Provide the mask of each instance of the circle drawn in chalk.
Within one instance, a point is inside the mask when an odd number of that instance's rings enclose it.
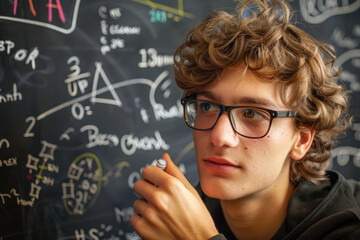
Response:
[[[62,184],[62,191],[63,193],[62,197],[64,206],[67,212],[71,215],[81,215],[85,213],[96,201],[101,189],[102,177],[102,168],[99,160],[95,154],[91,153],[85,153],[78,156],[71,164],[68,170],[67,177],[69,178],[64,182]]]

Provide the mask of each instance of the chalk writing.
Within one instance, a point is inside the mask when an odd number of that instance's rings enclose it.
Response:
[[[54,178],[44,174],[49,173],[59,173],[59,167],[53,163],[48,162],[50,161],[54,161],[54,153],[57,147],[57,145],[49,143],[45,141],[41,141],[42,145],[42,148],[38,156],[38,157],[33,156],[30,154],[28,154],[28,158],[27,160],[26,167],[29,171],[27,178],[29,180],[33,179],[34,182],[31,182],[30,185],[31,187],[29,195],[32,199],[33,202],[40,197],[40,193],[42,189],[42,184],[49,186],[54,186]]]
[[[335,63],[336,66],[340,67],[344,65],[344,63],[350,60],[354,60],[350,63],[352,63],[354,67],[360,67],[356,66],[358,61],[356,60],[360,59],[360,49],[352,49],[340,55],[337,59]],[[360,84],[358,80],[357,79],[357,75],[349,72],[350,71],[343,70],[343,71],[340,76],[341,80],[349,83],[351,89],[355,91],[360,91]]]
[[[346,48],[350,49],[354,49],[355,48],[359,45],[359,41],[357,39],[350,37],[352,36],[347,36],[345,32],[341,29],[337,28],[335,28],[331,36],[332,39],[336,42],[337,46]]]
[[[0,142],[0,170],[4,173],[1,180],[6,183],[0,190],[0,205],[5,223],[0,229],[0,239],[9,236],[21,239],[32,238],[94,240],[140,239],[129,223],[131,216],[135,213],[132,204],[137,196],[133,189],[134,183],[141,178],[145,165],[155,165],[156,157],[166,151],[170,153],[174,162],[183,173],[187,173],[190,182],[196,184],[196,166],[193,160],[194,146],[188,131],[181,132],[175,127],[183,122],[183,108],[179,100],[181,93],[175,84],[171,69],[174,63],[172,49],[176,47],[176,40],[182,38],[184,29],[191,25],[196,12],[196,18],[206,17],[208,11],[195,1],[134,0],[120,1],[39,0],[0,0],[0,24],[3,35],[0,39],[0,80],[0,106],[4,109]],[[307,6],[303,9],[311,21],[324,21],[339,14],[350,13],[345,19],[353,22],[342,24],[339,16],[339,25],[330,27],[316,26],[310,27],[321,28],[320,37],[330,39],[340,55],[335,65],[343,68],[340,79],[353,94],[360,92],[359,70],[360,66],[360,24],[351,19],[359,10],[356,5],[360,0],[301,0]],[[345,167],[360,168],[359,148],[347,146],[335,150],[331,163],[336,166]],[[353,123],[348,141],[355,144],[360,140],[360,123]],[[229,9],[233,2],[210,1]],[[354,100],[355,109],[350,109],[356,116],[358,108]],[[207,2],[205,8],[212,7],[213,3]],[[287,0],[297,6],[298,2]]]
[[[90,72],[81,73],[80,62],[79,58],[75,56],[71,56],[67,61],[67,64],[70,65],[70,71],[72,71],[68,76],[68,78],[64,81],[67,86],[68,92],[71,97],[75,96],[79,93],[78,92],[79,89],[82,94],[84,94],[88,85],[87,77],[91,76]]]
[[[33,207],[34,205],[34,200],[27,200],[23,199],[17,191],[16,189],[12,188],[9,193],[0,193],[1,204],[6,205],[7,201],[13,198],[15,198],[16,202],[17,205],[25,207]]]
[[[22,94],[19,92],[18,92],[16,84],[14,82],[13,87],[13,91],[12,93],[4,94],[6,95],[0,94],[0,104],[3,103],[7,103],[21,101],[22,99]],[[1,88],[0,91],[1,93]]]
[[[360,123],[353,123],[351,127],[352,130],[356,132],[355,133],[354,136],[357,141],[360,141]]]
[[[153,10],[149,12],[151,22],[164,22],[168,18],[172,19],[177,22],[181,20],[181,19],[185,17],[190,19],[194,17],[193,14],[184,11],[183,1],[177,1],[177,6],[172,7],[149,0],[134,0],[132,1],[137,2],[148,6]],[[165,13],[163,12],[166,12],[166,19],[164,15]]]
[[[356,24],[355,24],[353,28],[353,31],[352,32],[354,36],[359,37],[360,37],[360,25]]]
[[[338,147],[334,149],[333,148],[333,153],[332,160],[330,163],[330,167],[332,167],[333,163],[333,161],[336,161],[339,166],[343,167],[349,164],[352,157],[353,161],[353,165],[358,168],[360,168],[360,149],[358,148],[353,147],[349,146],[346,146],[342,147]]]
[[[97,146],[118,146],[119,142],[119,138],[116,135],[112,134],[103,134],[99,133],[99,128],[93,125],[86,125],[80,129],[80,132],[87,132],[88,138],[89,143],[85,146],[88,148],[91,148]]]
[[[139,53],[141,56],[141,60],[138,64],[138,65],[140,68],[144,68],[151,67],[149,68],[158,67],[162,67],[166,66],[173,65],[173,56],[171,55],[159,55],[156,49],[152,48],[148,48],[150,49],[141,49],[140,48]]]
[[[80,4],[80,0],[70,0],[66,1],[54,0],[56,1],[50,0],[44,1],[40,4],[34,5],[32,0],[24,1],[13,0],[15,1],[3,1],[0,5],[0,20],[4,20],[18,22],[38,26],[43,27],[54,30],[60,32],[64,34],[69,34],[73,32],[76,27],[77,18]],[[54,12],[56,12],[56,20],[54,17]],[[6,2],[12,2],[12,5]]]
[[[102,6],[98,8],[98,13],[101,18],[106,19],[108,17],[108,13],[112,19],[117,19],[121,17],[122,15],[121,11],[122,12],[121,8],[113,8],[109,10],[108,11],[106,6]]]
[[[151,9],[150,11],[149,9],[150,22],[153,23],[159,22],[162,23],[166,23],[167,21],[167,15],[166,11],[162,10],[157,10]]]
[[[0,52],[6,52],[7,55],[9,55],[11,51],[15,46],[14,42],[10,40],[0,40]]]
[[[113,21],[117,21],[122,15],[122,9],[118,7],[117,8],[113,8],[109,10],[105,6],[101,6],[98,11],[99,16],[103,19],[100,22],[100,28],[102,35],[100,38],[100,42],[101,46],[100,49],[102,54],[105,55],[112,50],[121,49],[125,48],[126,44],[125,40],[122,36],[137,36],[141,34],[141,27],[137,26],[132,26],[122,25],[115,23],[109,23],[109,19]],[[115,37],[119,35],[121,37]]]
[[[36,117],[37,121],[41,120],[54,113],[70,106],[72,107],[72,113],[75,119],[81,120],[85,115],[92,115],[93,113],[90,108],[90,106],[83,107],[83,105],[79,103],[89,99],[92,104],[98,103],[113,105],[122,107],[122,103],[119,96],[115,90],[119,88],[136,85],[144,85],[150,87],[149,94],[149,101],[153,108],[156,120],[159,121],[163,119],[176,118],[182,118],[182,107],[178,101],[177,104],[166,109],[164,106],[156,101],[155,97],[158,87],[163,93],[163,98],[166,99],[171,95],[170,86],[172,81],[166,78],[170,75],[168,71],[164,71],[156,78],[154,82],[148,79],[143,78],[139,78],[127,80],[118,83],[112,84],[104,70],[101,62],[95,62],[95,73],[91,93],[84,94],[67,102],[61,104],[48,110]],[[139,108],[140,114],[144,122],[148,122],[150,117],[146,109],[142,108]],[[99,97],[99,95],[110,92],[111,96],[110,98]],[[100,81],[104,83],[106,87],[99,88],[98,86]]]
[[[56,0],[56,4],[52,4],[52,0],[49,0],[48,4],[46,6],[48,9],[48,21],[51,22],[52,22],[53,17],[52,16],[53,10],[51,9],[57,9],[60,18],[63,23],[65,23],[65,18],[64,13],[62,9],[62,4],[61,6],[60,0]],[[35,16],[37,15],[33,5],[32,0],[29,0],[29,5],[33,16]],[[14,4],[13,13],[15,15],[17,14],[18,4],[18,0],[14,0]]]
[[[30,53],[28,53],[29,51],[25,49],[20,49],[16,50],[14,57],[15,60],[21,62],[25,62],[26,65],[31,64],[31,66],[33,70],[36,69],[36,64],[35,60],[37,59],[39,55],[39,51],[37,47],[36,47],[32,49]],[[4,52],[8,55],[10,55],[15,47],[15,43],[13,41],[9,40],[0,40],[0,53],[3,52]]]
[[[99,61],[95,63],[96,68],[96,72],[95,72],[93,84],[92,88],[91,101],[93,103],[102,103],[114,105],[122,107],[122,104],[116,92],[115,91],[114,87],[111,83],[106,74],[103,70],[102,65]],[[113,99],[103,98],[101,98],[97,97],[98,93],[102,93],[98,90],[98,83],[100,78],[103,80],[106,85],[105,89],[109,91],[113,97]]]
[[[10,148],[10,142],[5,138],[1,139],[0,140],[0,150],[4,145],[5,147],[6,148]]]
[[[306,21],[312,24],[322,23],[327,19],[333,16],[346,14],[351,13],[357,11],[360,7],[360,0],[348,1],[350,0],[342,0],[338,1],[330,0],[299,0],[300,9],[301,13],[305,21]]]
[[[114,210],[117,222],[118,223],[124,223],[129,222],[132,215],[136,213],[132,207],[128,207],[126,208],[120,209],[117,207],[115,207]]]
[[[155,115],[156,120],[158,121],[162,119],[168,119],[178,117],[176,118],[181,118],[183,115],[183,108],[179,100],[177,101],[177,105],[170,107],[169,111],[163,108],[165,107],[161,104],[157,104],[153,107]]]
[[[36,119],[34,117],[30,116],[31,117],[26,118],[25,122],[27,123],[30,122],[30,123],[24,134],[25,139],[27,137],[32,137],[35,135],[33,134],[35,133],[31,132],[34,127],[36,123]]]
[[[0,167],[10,167],[17,166],[17,158],[15,157],[11,157],[7,159],[0,159]]]
[[[89,239],[94,240],[101,240],[99,239],[106,240],[120,240],[119,236],[116,236],[119,234],[114,234],[112,230],[114,229],[112,225],[99,224],[101,225],[98,227],[93,227],[89,229],[87,234],[85,234],[85,230],[83,228],[81,229],[75,229],[75,239],[78,240],[85,240]]]
[[[70,139],[70,133],[74,132],[75,130],[75,129],[71,127],[72,128],[68,128],[60,137],[59,140],[65,140],[69,141]]]
[[[159,131],[155,131],[154,133],[155,137],[144,137],[142,138],[134,137],[134,134],[132,134],[124,135],[121,139],[121,148],[123,152],[127,155],[132,155],[138,150],[148,151],[155,150],[168,150],[170,147],[163,139]]]
[[[109,29],[109,33],[112,35],[140,35],[141,31],[141,28],[136,26],[135,27],[119,25],[120,24],[112,24],[114,25],[110,25]]]
[[[99,160],[95,154],[89,153],[85,153],[80,155],[74,160],[70,166],[67,174],[68,180],[62,183],[62,197],[64,206],[69,215],[81,215],[85,213],[96,201],[101,189],[102,177],[102,168]]]
[[[104,174],[102,178],[103,184],[105,186],[109,183],[110,179],[110,177],[119,178],[123,175],[123,172],[126,167],[127,170],[130,166],[130,163],[126,161],[121,161],[115,165],[115,168],[111,168],[114,170],[111,170]]]

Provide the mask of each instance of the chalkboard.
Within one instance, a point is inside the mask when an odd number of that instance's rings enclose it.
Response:
[[[179,0],[104,0],[100,1],[62,0],[0,0],[0,216],[0,240],[29,239],[139,239],[128,222],[133,212],[132,204],[137,197],[133,190],[133,183],[141,177],[141,170],[147,165],[153,164],[164,152],[168,152],[192,184],[197,184],[197,173],[191,131],[184,125],[180,103],[181,91],[176,87],[172,70],[174,50],[183,40],[187,31],[196,23],[207,17],[215,9],[232,11],[237,1]],[[346,176],[360,180],[360,63],[360,0],[352,1],[301,0],[288,2],[293,5],[299,26],[317,38],[333,44],[336,48],[339,58],[336,64],[344,69],[340,80],[351,92],[352,102],[350,113],[356,117],[353,126],[335,148],[330,166]]]

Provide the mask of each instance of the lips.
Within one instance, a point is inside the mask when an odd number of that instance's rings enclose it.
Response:
[[[213,172],[218,173],[227,173],[238,170],[241,167],[239,166],[234,164],[225,159],[216,157],[209,157],[204,159],[204,164],[206,168],[207,169]]]

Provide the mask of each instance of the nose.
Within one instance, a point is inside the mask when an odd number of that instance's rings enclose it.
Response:
[[[225,146],[230,147],[234,147],[238,145],[239,137],[237,136],[239,136],[234,130],[231,124],[228,113],[227,112],[223,112],[223,113],[219,118],[215,126],[211,131],[210,136],[210,141],[214,146],[221,147]]]

